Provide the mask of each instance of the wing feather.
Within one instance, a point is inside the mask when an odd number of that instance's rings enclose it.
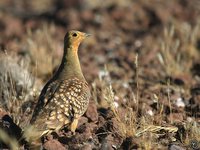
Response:
[[[32,123],[36,120],[37,116],[41,113],[43,108],[50,102],[55,92],[59,89],[60,83],[61,82],[57,82],[55,81],[53,82],[48,82],[44,87],[39,97],[39,99],[36,105],[33,113],[32,118],[30,122],[31,123]]]

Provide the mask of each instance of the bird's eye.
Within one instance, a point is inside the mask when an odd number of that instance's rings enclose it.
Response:
[[[72,36],[75,37],[78,35],[75,33],[73,33]]]

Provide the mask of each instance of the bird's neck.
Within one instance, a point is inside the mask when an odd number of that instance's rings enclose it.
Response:
[[[58,75],[60,79],[65,79],[69,78],[74,77],[85,80],[85,79],[82,72],[79,60],[78,53],[77,54],[78,50],[78,46],[76,47],[65,47],[64,49],[64,53],[61,64],[58,70],[57,75]]]

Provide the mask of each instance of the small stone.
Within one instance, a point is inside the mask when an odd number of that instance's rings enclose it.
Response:
[[[98,119],[98,114],[96,105],[94,101],[90,101],[87,111],[86,110],[86,115],[88,119],[94,122],[96,122]]]
[[[113,150],[112,146],[112,142],[110,142],[114,140],[113,139],[112,136],[108,135],[104,140],[103,138],[101,145],[100,150]],[[110,139],[111,139],[112,140],[110,140]]]
[[[151,116],[155,115],[154,114],[152,110],[150,108],[147,112],[147,114],[149,114]]]
[[[89,144],[88,144],[84,145],[84,146],[79,149],[81,150],[92,150],[92,146]]]
[[[167,120],[168,118],[168,121],[172,122],[170,121],[174,122],[179,123],[183,122],[184,117],[182,113],[170,113],[172,114],[168,115]]]
[[[2,108],[0,108],[0,119],[4,117],[2,116],[8,115],[8,113]]]
[[[78,128],[82,125],[88,122],[88,118],[84,117],[81,117],[79,120],[77,128]]]
[[[119,105],[116,101],[114,102],[113,103],[114,107],[117,108],[119,107]]]
[[[181,107],[185,107],[185,104],[182,98],[180,97],[178,98],[177,98],[176,102],[176,106]]]
[[[186,149],[178,145],[173,144],[169,145],[169,146],[168,150],[186,150]]]
[[[43,148],[47,150],[65,150],[65,147],[58,141],[54,139],[52,140],[50,140],[44,143]]]

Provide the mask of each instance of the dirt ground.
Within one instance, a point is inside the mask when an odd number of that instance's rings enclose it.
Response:
[[[63,52],[63,39],[66,32],[73,29],[93,34],[80,45],[79,55],[84,75],[90,86],[92,95],[88,109],[80,120],[75,136],[68,129],[41,138],[40,148],[47,150],[62,150],[66,149],[73,150],[130,150],[137,149],[152,150],[156,149],[183,150],[189,149],[194,150],[200,149],[200,26],[200,0],[109,0],[105,1],[79,0],[36,0],[32,1],[20,0],[0,0],[0,7],[0,123],[0,149],[31,149],[35,146],[29,145],[21,136],[24,129],[28,126],[31,115],[41,90],[44,85],[56,70],[60,63]]]

